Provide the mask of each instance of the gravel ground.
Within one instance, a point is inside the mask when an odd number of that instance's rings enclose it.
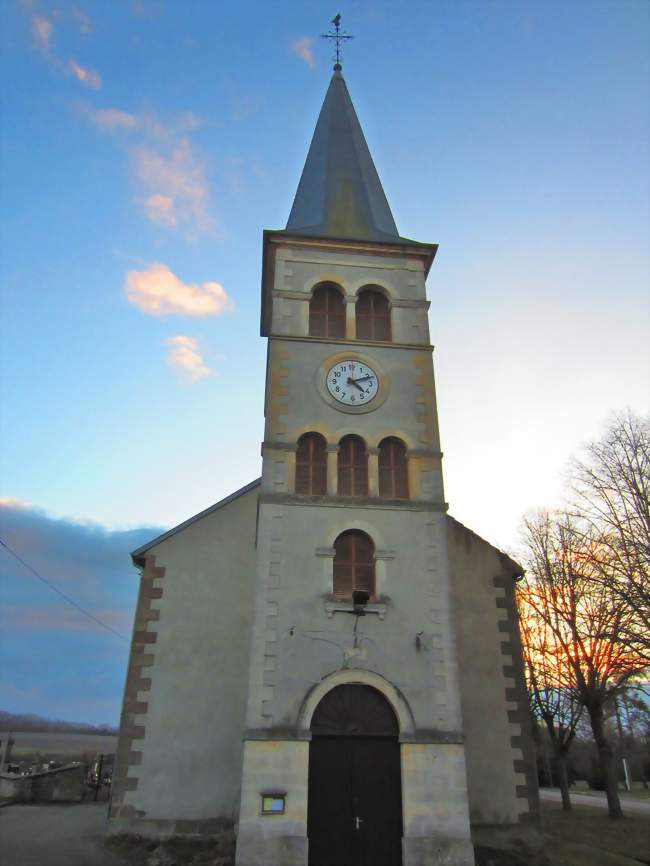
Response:
[[[0,846],[3,866],[124,866],[126,861],[103,846],[107,815],[107,803],[92,803],[78,804],[16,804],[0,808]]]

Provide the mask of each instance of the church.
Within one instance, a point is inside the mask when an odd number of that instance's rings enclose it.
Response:
[[[132,553],[141,576],[125,691],[108,831],[155,837],[216,835],[225,825],[236,829],[236,866],[472,866],[475,844],[507,849],[534,843],[540,815],[514,592],[521,570],[517,563],[451,517],[445,501],[425,282],[438,248],[399,234],[337,61],[316,127],[285,230],[264,230],[261,287],[261,333],[268,341],[261,477]]]

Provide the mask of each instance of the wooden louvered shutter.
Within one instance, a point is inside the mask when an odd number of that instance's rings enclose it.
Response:
[[[326,443],[321,435],[314,433],[308,433],[300,437],[296,454],[295,492],[299,494],[324,495],[326,491],[327,481],[327,466]]]
[[[365,496],[368,492],[367,454],[364,441],[358,436],[351,435],[343,438],[339,444],[338,459],[338,494],[344,496]]]
[[[359,295],[356,306],[356,322],[357,338],[376,341],[391,341],[390,309],[388,301],[384,294],[376,290],[364,290]]]
[[[340,338],[345,337],[345,306],[341,292],[333,286],[325,284],[316,288],[310,301],[309,318],[309,335],[314,336]]]
[[[408,477],[406,449],[402,441],[393,437],[389,437],[381,442],[379,448],[379,493],[381,497],[393,499],[409,499],[408,484]]]
[[[334,595],[338,598],[350,600],[353,590],[367,590],[373,597],[375,590],[375,577],[374,546],[370,538],[364,533],[355,530],[351,530],[340,535],[335,542],[334,573]]]

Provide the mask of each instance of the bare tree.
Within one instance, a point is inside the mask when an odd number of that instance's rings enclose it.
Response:
[[[573,493],[573,511],[577,519],[576,528],[583,527],[586,536],[594,542],[589,547],[592,579],[603,583],[615,604],[634,614],[623,618],[613,639],[625,642],[630,650],[650,664],[650,418],[639,418],[629,412],[614,416],[601,440],[588,444],[584,457],[573,462],[570,482]]]
[[[583,711],[583,705],[577,700],[573,684],[573,670],[556,635],[556,629],[548,624],[559,616],[551,602],[550,594],[540,593],[528,577],[517,586],[517,594],[521,640],[531,709],[533,716],[545,726],[551,745],[556,766],[563,807],[565,811],[571,810],[567,768],[568,753],[575,737],[577,726]],[[536,610],[541,606],[544,612],[541,616]],[[530,598],[532,592],[536,597]]]
[[[585,527],[578,525],[574,517],[566,513],[541,512],[525,521],[526,561],[528,572],[526,602],[553,634],[553,653],[548,664],[558,663],[558,678],[568,677],[573,694],[587,711],[605,784],[610,818],[622,817],[612,747],[607,734],[604,708],[625,686],[629,680],[643,671],[646,662],[617,636],[629,631],[635,612],[629,605],[617,603],[608,582],[595,579],[592,549],[597,542]]]

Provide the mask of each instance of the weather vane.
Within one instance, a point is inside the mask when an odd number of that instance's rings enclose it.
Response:
[[[341,31],[340,28],[341,15],[339,12],[332,21],[331,23],[334,24],[335,32],[330,32],[326,34],[321,34],[321,38],[330,39],[335,40],[335,56],[334,54],[335,64],[334,69],[338,71],[341,69],[340,59],[341,51],[341,41],[346,40],[353,39],[353,36]]]

